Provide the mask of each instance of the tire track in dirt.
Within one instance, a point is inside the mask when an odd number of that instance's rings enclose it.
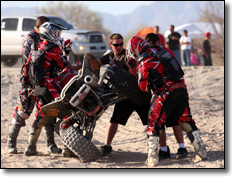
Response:
[[[191,97],[195,98],[194,99],[198,96],[204,96],[203,87],[203,83],[201,75],[203,71],[203,67],[193,67],[193,66],[187,70],[187,77],[185,78],[187,86],[190,96]]]

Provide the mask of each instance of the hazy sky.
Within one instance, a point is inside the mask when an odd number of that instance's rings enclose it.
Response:
[[[154,1],[77,1],[78,3],[82,3],[87,6],[90,10],[92,10],[96,12],[102,12],[109,13],[113,15],[119,15],[126,14],[131,12],[138,7],[142,5],[148,5],[152,3]],[[1,1],[1,8],[12,7],[32,7],[41,6],[47,3],[45,2],[47,1]],[[65,3],[70,3],[70,1],[62,1]]]

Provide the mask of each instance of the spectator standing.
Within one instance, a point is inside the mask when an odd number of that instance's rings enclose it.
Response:
[[[212,66],[211,50],[211,43],[210,45],[211,34],[212,33],[208,32],[206,33],[205,34],[205,40],[203,42],[203,51],[204,65],[207,66]]]
[[[160,40],[160,45],[163,46],[165,45],[165,39],[163,35],[159,33],[159,26],[154,26],[154,32],[157,36],[158,34],[158,36]]]
[[[179,41],[181,37],[180,33],[174,31],[175,26],[174,25],[170,25],[169,28],[169,29],[171,33],[171,34],[168,35],[166,45],[167,43],[167,48],[169,48],[174,54],[177,60],[181,67],[180,51],[180,45]]]
[[[192,65],[191,62],[190,58],[191,46],[192,41],[190,37],[188,35],[188,31],[186,30],[183,31],[183,37],[182,35],[180,39],[179,43],[180,41],[182,56],[181,54],[182,58],[182,62],[183,66],[190,66]]]
[[[112,148],[111,144],[113,139],[117,132],[118,126],[118,124],[125,126],[130,116],[133,112],[134,111],[136,111],[140,117],[141,120],[143,125],[147,125],[148,121],[148,114],[150,106],[150,99],[148,99],[146,103],[143,105],[138,105],[132,102],[132,101],[128,99],[126,100],[125,100],[115,104],[113,114],[110,120],[110,124],[109,126],[105,144],[100,147],[101,155],[103,156],[109,153],[111,153],[112,149]],[[135,60],[131,59],[132,60],[127,60],[126,56],[126,52],[124,48],[123,47],[123,38],[120,34],[116,33],[115,33],[110,36],[110,44],[109,44],[113,51],[103,56],[98,59],[99,63],[102,65],[108,64],[113,67],[119,67],[125,70],[131,74],[135,77],[136,77],[137,68],[137,63]]]

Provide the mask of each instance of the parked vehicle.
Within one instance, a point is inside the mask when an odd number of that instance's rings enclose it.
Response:
[[[94,57],[88,54],[86,54],[84,58],[84,62],[80,73],[72,78],[64,87],[61,92],[60,97],[56,98],[54,102],[44,105],[41,109],[45,115],[51,118],[58,118],[55,126],[56,131],[61,137],[63,143],[77,156],[84,162],[93,161],[97,159],[100,153],[98,149],[91,141],[96,123],[96,122],[102,115],[106,111],[109,106],[128,98],[137,104],[142,105],[150,98],[149,94],[141,91],[138,86],[136,78],[121,68],[116,68],[108,67],[102,77],[100,83],[98,83],[99,77],[100,65]],[[66,74],[68,78],[68,74]]]
[[[5,63],[6,66],[11,66],[17,62],[22,55],[22,41],[26,34],[35,29],[35,24],[36,18],[41,15],[25,15],[23,16],[9,16],[1,17],[1,61]],[[90,53],[96,57],[100,57],[106,52],[107,48],[107,44],[105,40],[104,34],[98,31],[84,30],[77,29],[67,22],[60,17],[44,15],[51,21],[58,23],[64,26],[69,28],[69,30],[64,30],[61,35],[65,39],[63,40],[69,39],[73,42],[72,49],[67,59],[73,64],[77,63],[79,57],[82,57],[86,53]]]

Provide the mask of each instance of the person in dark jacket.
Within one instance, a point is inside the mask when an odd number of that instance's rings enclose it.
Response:
[[[174,31],[175,27],[174,25],[170,25],[169,28],[169,29],[171,33],[170,35],[169,33],[167,40],[166,45],[167,43],[167,48],[169,48],[174,54],[177,60],[181,67],[181,65],[182,65],[180,57],[180,43],[179,41],[181,37],[181,34],[177,32]]]
[[[206,33],[205,34],[205,40],[203,42],[203,49],[204,65],[207,66],[212,66],[211,50],[211,43],[210,45],[211,34],[212,33],[208,32]]]

